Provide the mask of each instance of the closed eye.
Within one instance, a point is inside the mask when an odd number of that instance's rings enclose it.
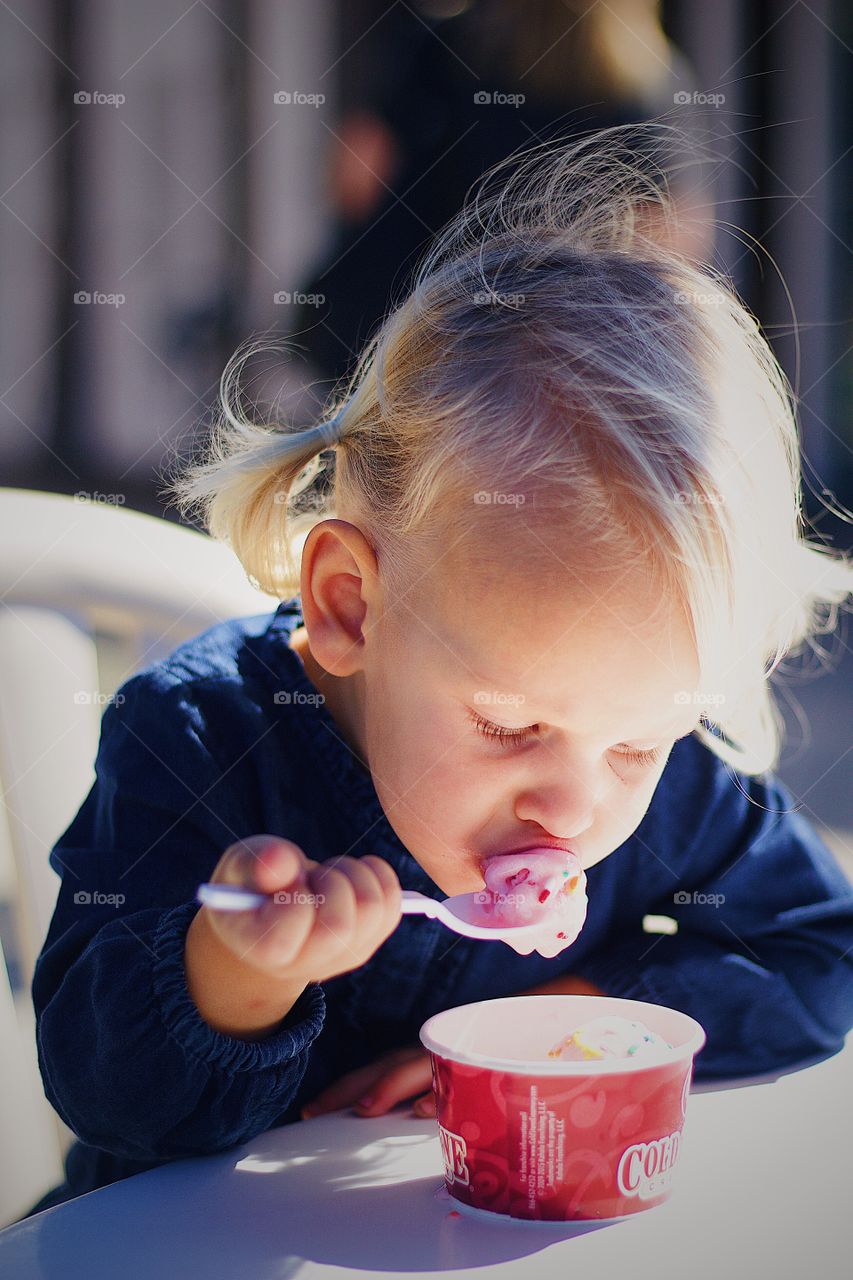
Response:
[[[470,714],[478,731],[486,738],[494,739],[505,745],[527,740],[534,735],[538,726],[531,726],[517,730],[510,730],[492,723],[479,716],[477,713],[471,712]]]
[[[664,752],[660,747],[643,750],[628,747],[623,750],[617,750],[617,754],[624,755],[631,763],[640,767],[650,767],[658,763],[663,756]]]
[[[528,726],[521,729],[511,730],[488,721],[474,712],[469,712],[478,732],[484,737],[497,742],[504,746],[517,745],[534,737],[539,725]],[[634,748],[621,743],[619,748],[614,748],[617,754],[624,756],[630,763],[639,767],[650,767],[659,762],[665,752],[659,747],[644,750]]]

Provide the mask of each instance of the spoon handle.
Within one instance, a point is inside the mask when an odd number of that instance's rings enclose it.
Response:
[[[247,910],[262,906],[274,896],[243,889],[238,886],[206,883],[199,886],[196,897],[199,901],[215,909],[230,911]],[[446,919],[442,903],[418,892],[403,890],[401,896],[401,910],[403,914],[422,914],[432,918]]]
[[[253,909],[264,905],[272,895],[267,895],[244,889],[238,886],[216,883],[203,883],[198,888],[196,896],[199,901],[215,909],[236,911]]]
[[[423,914],[433,919],[443,915],[443,911],[441,903],[419,892],[403,890],[401,894],[401,913],[406,914]]]

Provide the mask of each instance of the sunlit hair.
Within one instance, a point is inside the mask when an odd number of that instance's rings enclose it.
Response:
[[[299,591],[299,550],[310,527],[336,514],[356,522],[376,549],[386,590],[398,598],[421,570],[453,547],[464,547],[471,576],[511,583],[515,574],[542,583],[541,608],[559,592],[568,598],[581,565],[608,566],[614,581],[640,563],[690,620],[701,672],[700,688],[675,694],[696,704],[699,736],[713,752],[745,773],[758,774],[777,765],[783,726],[767,677],[789,652],[834,627],[853,586],[853,565],[840,553],[805,538],[793,393],[759,328],[720,271],[691,261],[673,247],[678,218],[663,162],[657,174],[636,156],[668,142],[671,127],[658,124],[610,128],[567,145],[539,144],[491,169],[421,260],[411,292],[386,318],[320,424],[301,431],[246,415],[240,374],[260,344],[251,342],[231,359],[220,384],[222,411],[206,453],[168,486],[186,518],[197,511],[210,534],[231,544],[253,583],[284,599]],[[323,471],[334,482],[320,500],[313,485]]]

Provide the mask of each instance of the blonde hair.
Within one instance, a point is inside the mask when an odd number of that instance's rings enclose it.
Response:
[[[651,103],[673,81],[675,52],[661,25],[659,0],[610,0],[610,4],[587,0],[491,0],[485,5],[476,4],[465,16],[468,32],[466,47],[478,72],[493,75],[502,88],[510,84],[557,105],[569,98],[591,104],[600,101]]]
[[[556,531],[567,569],[592,555],[620,572],[641,558],[687,611],[700,665],[701,689],[676,695],[705,707],[696,734],[715,754],[749,775],[776,765],[783,726],[767,677],[796,646],[836,627],[838,610],[853,589],[853,566],[843,554],[804,539],[795,400],[759,327],[722,274],[677,254],[667,237],[676,215],[664,167],[652,178],[637,151],[671,140],[678,156],[684,140],[672,126],[653,123],[603,130],[565,146],[544,143],[490,169],[423,258],[408,296],[386,318],[321,424],[302,430],[275,427],[244,414],[239,375],[258,344],[237,352],[222,375],[222,412],[206,455],[169,486],[185,517],[198,509],[210,534],[231,544],[253,583],[285,599],[299,591],[296,541],[320,520],[344,511],[372,541],[390,592],[400,594],[427,553],[434,560],[459,541],[469,548],[473,573],[494,571],[495,547],[510,546],[504,577],[532,563],[551,570]],[[311,484],[328,470],[335,483],[320,499]]]

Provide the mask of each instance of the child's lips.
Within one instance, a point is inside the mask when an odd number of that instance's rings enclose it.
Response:
[[[519,854],[538,849],[557,850],[566,853],[574,853],[574,850],[565,842],[543,838],[538,840],[532,840],[499,852],[506,854]],[[488,856],[498,856],[497,850]]]

